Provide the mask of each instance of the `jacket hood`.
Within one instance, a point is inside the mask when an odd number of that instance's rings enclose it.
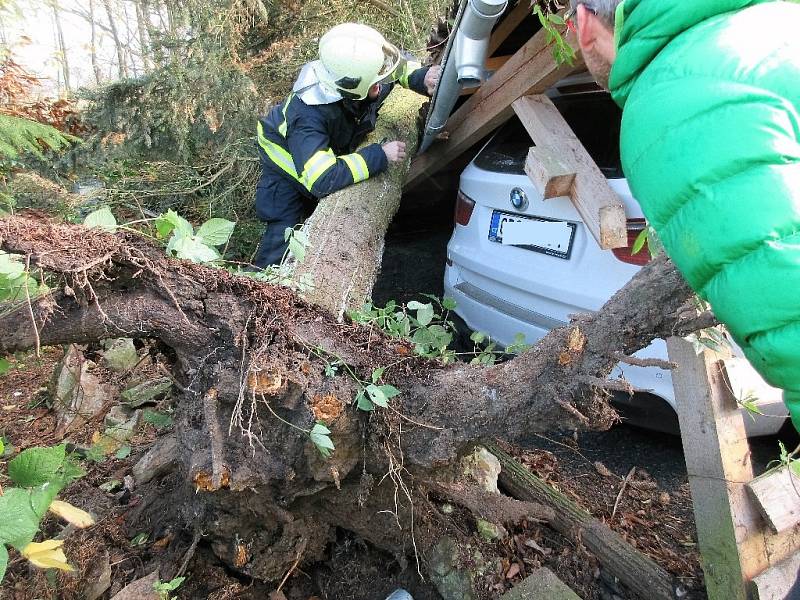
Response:
[[[666,45],[683,32],[712,17],[774,0],[624,0],[617,13],[615,28],[615,34],[617,41],[617,56],[611,72],[609,84],[611,93],[616,103],[623,107],[633,86],[641,73]]]

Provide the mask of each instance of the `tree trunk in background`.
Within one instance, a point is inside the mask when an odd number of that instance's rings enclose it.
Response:
[[[116,20],[111,5],[111,0],[103,0],[103,4],[108,18],[113,40],[115,44],[118,63],[118,72],[120,78],[128,78],[128,70],[123,47],[121,42],[116,24]]]
[[[303,226],[311,242],[304,261],[296,267],[294,278],[297,282],[310,278],[314,288],[304,296],[311,302],[318,304],[340,318],[346,310],[360,307],[370,296],[381,265],[386,229],[399,207],[403,182],[416,147],[418,134],[417,121],[420,107],[427,98],[397,86],[382,107],[377,129],[367,141],[398,140],[407,143],[408,157],[404,163],[392,165],[386,175],[369,179],[357,185],[348,187],[321,200],[313,214]]]
[[[140,0],[136,0],[135,4],[137,25],[141,57],[145,72],[151,71],[152,65],[149,46],[147,39],[148,23],[144,20],[149,18],[149,12],[145,12],[143,4]]]
[[[102,80],[102,73],[97,58],[97,40],[95,6],[95,0],[89,0],[89,19],[91,31],[90,56],[92,67],[95,77],[96,82],[99,86]]]
[[[57,37],[57,42],[60,54],[60,61],[62,68],[62,72],[64,80],[65,95],[69,96],[71,92],[70,72],[67,51],[64,40],[61,18],[57,0],[50,0],[50,5],[53,11],[54,22],[56,27]]]

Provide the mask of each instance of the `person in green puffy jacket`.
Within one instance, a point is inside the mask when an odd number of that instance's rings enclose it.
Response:
[[[571,0],[571,10],[577,17],[578,41],[588,68],[624,110],[620,142],[623,167],[633,193],[677,268],[700,297],[708,301],[753,365],[771,385],[782,388],[795,427],[800,430],[800,3],[782,0]]]

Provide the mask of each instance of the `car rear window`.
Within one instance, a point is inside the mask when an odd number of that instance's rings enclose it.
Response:
[[[621,116],[621,111],[606,93],[555,98],[554,103],[598,166],[608,178],[624,178],[621,166],[619,152],[619,139]],[[500,129],[474,160],[475,165],[486,170],[514,174],[524,174],[524,163],[529,149],[533,144],[530,137],[516,116],[515,116]]]

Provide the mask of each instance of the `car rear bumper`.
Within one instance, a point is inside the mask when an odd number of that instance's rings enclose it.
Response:
[[[524,334],[526,343],[535,344],[553,328],[569,324],[567,322],[510,302],[475,285],[468,269],[464,269],[451,259],[452,265],[448,264],[445,270],[444,285],[445,296],[453,298],[457,305],[455,312],[471,330],[491,333],[492,340],[503,346],[510,345],[519,333]],[[675,396],[670,372],[653,367],[640,367],[628,365],[617,365],[611,373],[610,378],[622,377],[637,389],[646,392],[632,397],[622,394],[617,399],[617,405],[624,409],[627,404],[631,410],[625,411],[631,424],[677,434],[674,425],[665,423],[661,426],[652,419],[659,420],[666,410],[675,412]],[[753,415],[742,408],[748,438],[778,433],[787,418],[787,410],[780,399],[771,398],[756,403],[764,415]],[[666,342],[658,338],[649,346],[637,352],[635,357],[667,359]],[[659,401],[667,405],[644,407],[642,403]]]

